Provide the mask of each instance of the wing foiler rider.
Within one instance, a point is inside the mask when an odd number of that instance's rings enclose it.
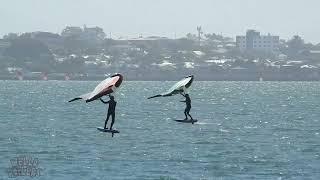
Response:
[[[185,94],[181,92],[179,93],[186,98],[185,101],[181,101],[179,102],[184,102],[186,103],[186,107],[184,112],[185,116],[185,119],[183,120],[187,120],[188,119],[187,114],[191,119],[192,121],[193,119],[191,115],[190,116],[191,104],[191,100],[189,94]]]
[[[111,114],[112,118],[112,121],[110,127],[110,129],[111,131],[115,120],[115,110],[117,102],[114,100],[114,96],[110,95],[109,96],[110,100],[105,102],[101,97],[100,100],[100,101],[105,104],[109,104],[108,110],[107,117],[105,121],[104,129],[108,129],[106,128],[107,124],[107,123]]]

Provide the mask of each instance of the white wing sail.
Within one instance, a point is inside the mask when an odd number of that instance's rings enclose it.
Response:
[[[97,85],[93,91],[79,96],[79,97],[74,98],[69,101],[70,102],[77,100],[81,100],[82,99],[86,101],[86,102],[90,102],[95,100],[105,95],[107,95],[115,92],[118,87],[120,87],[121,84],[123,79],[123,76],[119,74],[116,74],[104,80]]]
[[[156,97],[160,97],[171,96],[177,94],[181,92],[186,92],[186,91],[191,85],[193,81],[194,76],[193,75],[189,75],[191,76],[188,76],[183,79],[175,84],[167,91],[163,93],[153,96],[149,97],[148,99],[154,98]]]

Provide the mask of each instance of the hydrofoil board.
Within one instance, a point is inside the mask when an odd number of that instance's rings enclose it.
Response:
[[[178,119],[174,121],[185,123],[192,123],[193,124],[199,120],[193,119],[194,120],[189,119],[185,120],[181,120]]]
[[[115,130],[105,129],[102,127],[97,127],[98,130],[103,132],[116,133],[121,133],[117,130]]]

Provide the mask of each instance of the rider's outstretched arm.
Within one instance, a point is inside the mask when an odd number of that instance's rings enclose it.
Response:
[[[109,103],[109,101],[106,101],[106,102],[101,99],[103,98],[100,98],[100,101],[105,104]]]

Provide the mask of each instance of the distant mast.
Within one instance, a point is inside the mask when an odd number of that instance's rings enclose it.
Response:
[[[201,46],[201,35],[203,34],[202,29],[202,27],[201,26],[197,26],[198,35],[199,47]]]

